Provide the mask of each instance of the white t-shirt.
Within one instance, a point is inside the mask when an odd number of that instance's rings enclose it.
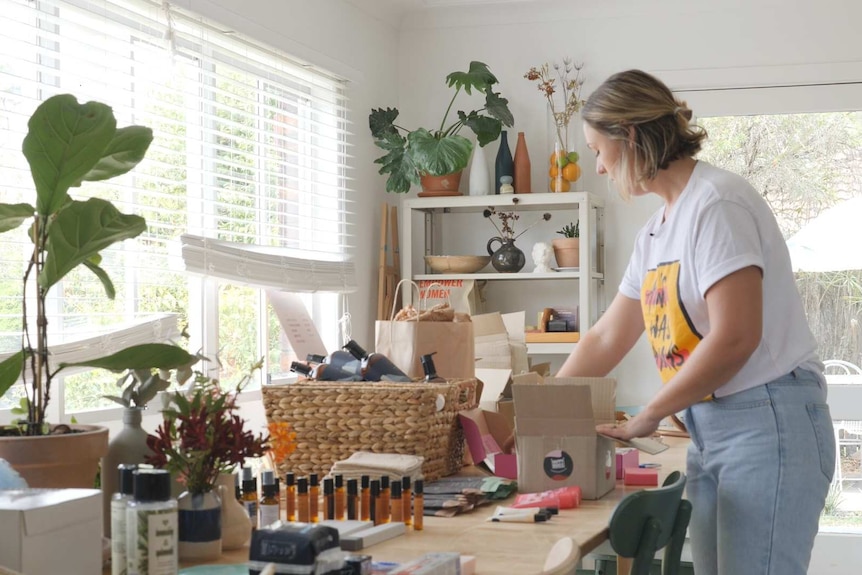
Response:
[[[698,160],[688,183],[663,222],[664,208],[659,209],[638,233],[633,253],[619,289],[623,295],[641,301],[646,331],[663,381],[667,382],[682,366],[701,340],[711,329],[704,295],[717,281],[747,266],[758,266],[763,272],[763,326],[760,344],[741,370],[714,393],[723,396],[764,384],[799,367],[821,373],[823,368],[816,353],[816,342],[809,328],[794,280],[788,249],[769,206],[754,188],[740,176]]]

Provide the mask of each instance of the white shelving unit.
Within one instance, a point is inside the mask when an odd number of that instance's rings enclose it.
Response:
[[[399,224],[401,229],[401,268],[403,277],[415,280],[486,280],[490,282],[544,282],[576,281],[579,313],[579,331],[584,333],[598,318],[599,306],[603,306],[604,270],[604,199],[588,192],[569,192],[564,193],[541,193],[506,195],[428,197],[404,199],[402,203],[402,213]],[[572,219],[580,222],[580,262],[579,271],[536,273],[525,271],[514,273],[485,272],[468,274],[445,274],[431,273],[424,265],[423,255],[442,255],[438,249],[445,226],[445,218],[451,214],[472,214],[478,228],[487,207],[505,211],[528,212],[548,211],[553,213],[552,221],[557,224],[563,212],[571,212]],[[530,343],[527,351],[531,354],[567,354],[573,349],[574,343]],[[526,249],[528,263],[525,269],[531,269],[529,249]],[[487,311],[493,311],[493,301],[489,301]],[[420,220],[420,229],[414,229],[415,220]],[[484,234],[485,241],[494,234]],[[417,213],[423,216],[414,219]]]

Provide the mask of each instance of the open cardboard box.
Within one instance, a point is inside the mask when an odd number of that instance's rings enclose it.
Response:
[[[615,380],[608,378],[569,378],[543,377],[535,372],[513,376],[512,394],[514,401],[519,492],[538,492],[571,485],[579,485],[584,499],[597,499],[614,489],[616,478],[614,441],[596,434],[595,425],[602,423],[612,423],[614,419],[615,397]]]
[[[512,427],[503,415],[495,412],[480,408],[459,412],[459,419],[464,432],[470,455],[475,465],[485,468],[495,476],[511,479],[517,479],[517,460],[516,455],[503,453],[502,446],[512,433]]]

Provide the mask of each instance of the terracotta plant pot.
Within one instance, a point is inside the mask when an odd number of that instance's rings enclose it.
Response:
[[[5,459],[27,482],[30,487],[49,488],[93,488],[97,474],[99,461],[108,451],[108,431],[107,427],[88,425],[73,425],[74,433],[40,436],[0,436],[0,458]]]
[[[571,238],[565,237],[551,240],[558,268],[575,268],[579,267],[579,238]]]
[[[423,191],[418,193],[419,197],[447,196],[456,196],[461,195],[459,191],[460,182],[463,171],[454,172],[454,173],[438,176],[424,175],[420,177],[421,186]]]

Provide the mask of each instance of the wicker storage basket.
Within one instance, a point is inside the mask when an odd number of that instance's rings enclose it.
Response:
[[[452,379],[442,383],[411,383],[365,382],[348,383],[308,381],[285,385],[262,387],[262,397],[267,419],[271,422],[287,421],[296,433],[297,449],[278,467],[279,476],[291,471],[300,476],[311,473],[326,474],[335,462],[347,458],[357,451],[419,455],[424,457],[423,476],[429,481],[457,472],[463,464],[464,438],[457,416],[459,411],[477,407],[476,379]]]

